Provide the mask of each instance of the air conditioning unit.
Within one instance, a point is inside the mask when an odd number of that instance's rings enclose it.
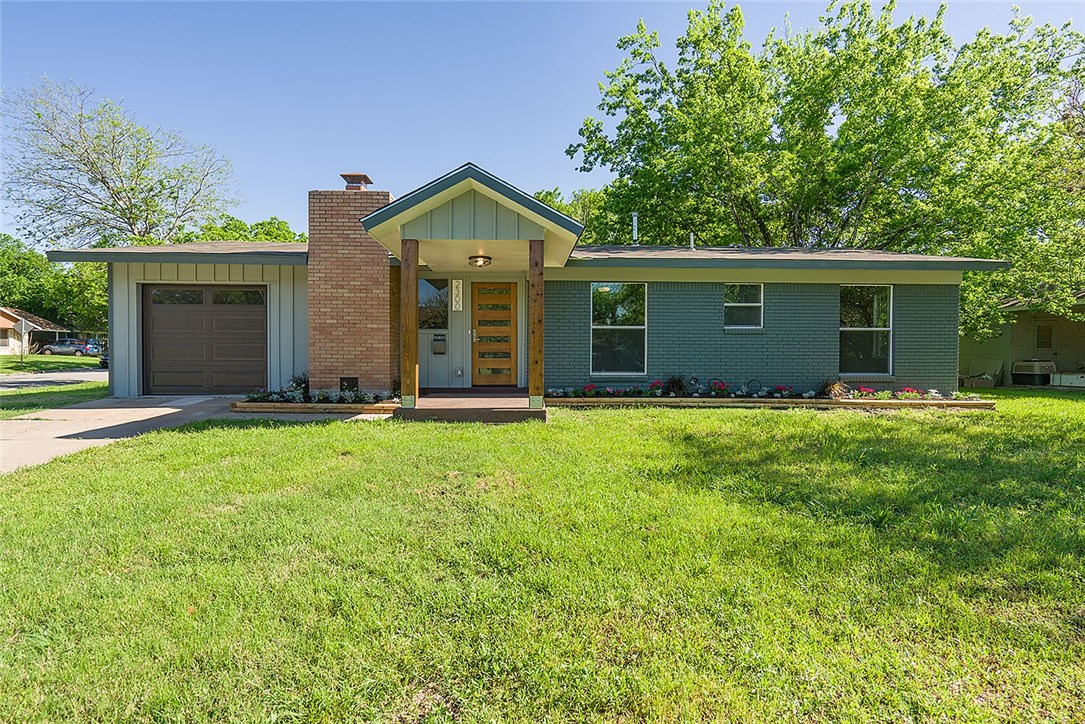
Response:
[[[1056,365],[1052,360],[1030,359],[1014,362],[1012,369],[1012,377],[1014,384],[1027,385],[1045,385],[1050,384],[1052,375],[1056,372]]]

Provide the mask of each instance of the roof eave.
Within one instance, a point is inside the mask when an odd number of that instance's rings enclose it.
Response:
[[[572,257],[568,261],[565,267],[628,267],[651,268],[731,268],[798,269],[837,269],[923,271],[990,271],[1009,268],[1009,263],[1001,261],[975,260],[963,261],[956,260],[902,261],[807,259],[691,259],[669,258],[654,259],[634,258],[601,258],[593,259]]]
[[[58,250],[47,252],[47,259],[51,262],[101,262],[114,263],[137,262],[164,263],[241,264],[276,266],[306,266],[308,257],[307,252],[183,252],[162,248],[162,251],[132,251],[126,248],[114,248],[112,249]]]

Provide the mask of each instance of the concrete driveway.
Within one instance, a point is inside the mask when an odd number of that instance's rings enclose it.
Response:
[[[9,472],[24,466],[37,464],[90,447],[104,445],[116,440],[133,437],[152,430],[173,427],[196,421],[219,418],[232,419],[270,419],[299,421],[366,419],[377,416],[286,414],[265,415],[231,413],[228,404],[238,398],[214,397],[142,397],[125,399],[107,398],[66,407],[32,413],[0,422],[0,472]]]
[[[108,370],[97,368],[77,368],[72,370],[32,373],[20,373],[0,375],[0,390],[7,390],[81,383],[90,382],[108,382]]]

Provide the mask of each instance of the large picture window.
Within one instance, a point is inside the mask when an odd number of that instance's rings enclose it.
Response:
[[[861,286],[841,285],[840,290],[840,373],[845,374],[891,374],[892,324],[892,286]]]
[[[726,284],[724,292],[724,326],[730,328],[761,328],[763,324],[763,284]]]
[[[449,283],[447,279],[419,279],[418,302],[418,329],[448,329],[449,323],[448,300]]]
[[[646,283],[591,283],[591,374],[646,374]]]

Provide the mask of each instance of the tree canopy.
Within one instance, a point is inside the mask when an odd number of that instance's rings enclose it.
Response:
[[[593,225],[598,242],[628,243],[630,213],[638,211],[642,243],[683,244],[692,231],[702,243],[727,245],[851,247],[1009,259],[1015,268],[1003,273],[968,274],[962,289],[962,329],[980,335],[989,334],[1000,320],[998,305],[1007,296],[1021,297],[1037,307],[1068,314],[1072,292],[1085,286],[1083,146],[1072,103],[1082,77],[1083,37],[1068,27],[1039,26],[1015,11],[1004,33],[986,29],[957,46],[943,25],[944,7],[931,18],[913,16],[896,23],[893,1],[877,12],[866,0],[832,5],[815,29],[773,32],[757,50],[745,38],[742,11],[714,0],[705,11],[691,11],[673,65],[663,57],[659,36],[642,23],[617,45],[629,55],[601,84],[603,119],[588,117],[580,130],[581,140],[567,150],[585,172],[602,166],[617,175],[601,196],[600,217]]]
[[[32,242],[57,246],[120,245],[139,239],[169,244],[188,228],[220,215],[230,202],[231,166],[210,147],[192,144],[176,132],[149,128],[137,123],[125,109],[81,86],[44,79],[40,84],[5,97],[3,108],[7,135],[4,148],[6,171],[3,187],[6,198],[17,208],[20,231]]]
[[[43,254],[7,234],[0,234],[0,306],[19,308],[74,329],[90,331],[105,330],[107,323],[107,289],[105,264],[85,263],[63,266],[51,264]]]
[[[307,242],[307,236],[304,232],[294,232],[286,221],[273,216],[266,220],[254,222],[250,225],[237,217],[226,215],[200,227],[199,231],[187,236],[181,240],[202,241],[224,240],[243,241]]]

